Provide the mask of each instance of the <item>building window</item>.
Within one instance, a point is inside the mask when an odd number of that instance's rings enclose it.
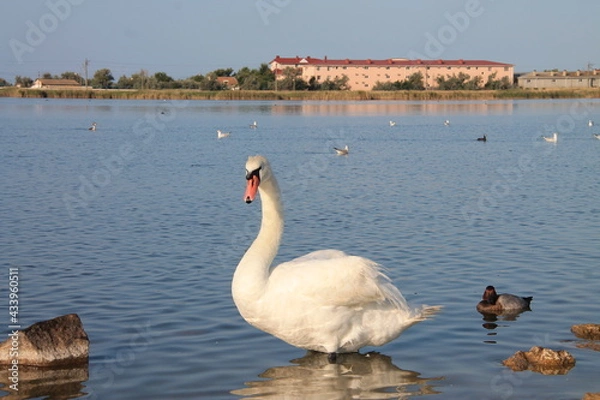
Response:
[[[345,66],[342,67],[344,70],[348,68]]]
[[[364,69],[367,70],[370,68],[368,66],[364,66]]]

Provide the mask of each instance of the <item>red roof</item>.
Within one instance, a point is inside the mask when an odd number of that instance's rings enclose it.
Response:
[[[223,84],[229,86],[237,86],[238,84],[238,82],[236,78],[234,77],[217,77],[217,81],[221,84]]]
[[[483,60],[465,60],[461,59],[455,60],[423,60],[419,59],[413,60],[396,58],[380,60],[364,59],[365,60],[352,59],[335,60],[326,58],[322,59],[307,57],[284,57],[276,56],[271,62],[276,62],[282,65],[318,65],[329,66],[352,65],[360,66],[373,65],[387,66],[391,65],[400,66],[414,66],[418,65],[433,66],[443,65],[454,66],[512,66],[512,64]]]

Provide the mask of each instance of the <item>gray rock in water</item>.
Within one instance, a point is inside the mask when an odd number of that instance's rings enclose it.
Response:
[[[36,323],[25,329],[13,332],[6,341],[0,343],[0,364],[5,365],[14,364],[17,359],[18,365],[37,366],[62,366],[87,363],[89,355],[89,339],[77,314],[69,314],[49,320]]]

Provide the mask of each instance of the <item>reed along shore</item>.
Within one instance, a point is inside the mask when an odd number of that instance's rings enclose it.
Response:
[[[320,101],[363,101],[372,100],[395,101],[444,101],[534,99],[563,99],[600,98],[600,88],[576,89],[535,90],[529,89],[488,90],[464,90],[450,91],[446,90],[406,91],[264,91],[232,90],[210,91],[175,89],[151,90],[88,89],[27,89],[11,87],[0,88],[0,97],[35,98],[106,99],[139,100],[263,100]]]

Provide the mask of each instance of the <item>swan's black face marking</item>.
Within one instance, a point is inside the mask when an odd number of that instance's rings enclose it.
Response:
[[[246,180],[251,180],[253,176],[259,177],[260,179],[260,175],[259,175],[262,168],[261,166],[253,171],[246,171]]]

